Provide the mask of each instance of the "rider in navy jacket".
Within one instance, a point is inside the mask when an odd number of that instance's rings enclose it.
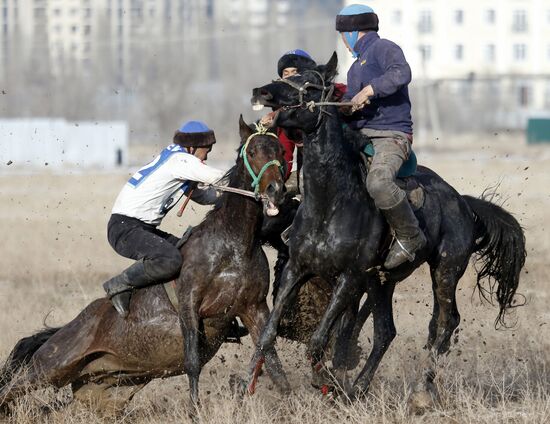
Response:
[[[369,97],[370,103],[357,112],[350,126],[355,129],[366,127],[381,130],[396,130],[412,135],[411,104],[407,87],[411,80],[411,70],[400,47],[391,41],[380,38],[377,32],[372,31],[367,33],[357,41],[353,49],[357,55],[357,59],[352,65],[349,71],[347,80],[348,88],[343,101],[349,101],[365,87],[371,84],[374,94]]]
[[[336,18],[336,30],[340,33],[346,46],[356,60],[349,70],[347,76],[348,90],[343,100],[353,102],[348,123],[351,128],[359,130],[367,138],[374,148],[374,154],[366,180],[366,184],[369,194],[391,227],[395,240],[383,264],[386,269],[393,269],[408,261],[413,261],[417,252],[426,246],[427,240],[409,203],[404,190],[395,183],[399,170],[411,153],[412,133],[411,106],[407,86],[411,80],[411,71],[402,51],[394,42],[380,38],[378,34],[378,17],[368,5],[352,4],[342,9]]]

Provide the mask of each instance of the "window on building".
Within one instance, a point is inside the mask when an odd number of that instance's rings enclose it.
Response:
[[[454,50],[454,56],[457,61],[462,61],[463,59],[464,52],[464,48],[462,44],[456,44]]]
[[[422,33],[431,33],[433,29],[432,19],[432,15],[431,11],[424,10],[420,12],[419,27],[419,32]]]
[[[91,27],[90,25],[86,25],[83,27],[84,35],[89,36],[91,33]]]
[[[530,86],[526,84],[525,84],[518,86],[518,104],[521,106],[526,107],[530,105],[531,104],[532,96],[532,90]]]
[[[78,31],[78,27],[76,25],[72,25],[74,26],[71,26],[71,32],[73,33],[77,33]]]
[[[513,13],[513,22],[512,27],[513,31],[518,32],[526,32],[528,28],[527,15],[527,14],[525,10],[515,10]]]
[[[496,11],[493,9],[487,9],[485,12],[485,19],[486,23],[490,24],[494,24],[496,21]]]
[[[485,52],[484,56],[486,62],[495,62],[496,58],[496,46],[493,44],[489,44],[485,46]]]
[[[400,25],[402,21],[402,11],[400,10],[394,10],[392,13],[392,23],[395,25]]]
[[[151,7],[149,10],[149,15],[151,18],[155,17],[156,10],[154,9],[156,8]]]
[[[430,45],[421,45],[420,48],[421,57],[423,62],[427,62],[431,60],[432,54],[432,50]]]
[[[73,7],[70,11],[71,16],[76,16],[78,13],[78,9],[74,8]]]
[[[54,31],[59,34],[60,33],[62,32],[62,26],[58,24],[54,26]]]
[[[8,11],[7,7],[3,7],[2,12],[2,16],[3,14],[4,21],[6,21],[8,17]]]
[[[455,10],[454,15],[454,19],[456,24],[458,25],[462,25],[464,20],[464,14],[463,10],[458,9],[460,10]]]
[[[519,62],[524,61],[526,60],[527,54],[527,46],[524,44],[514,44],[513,47],[513,54],[514,60]]]
[[[54,16],[60,16],[62,12],[60,8],[55,8],[53,11]]]
[[[123,33],[123,27],[124,26],[120,25],[118,27],[118,35],[121,37]]]
[[[91,17],[92,13],[92,9],[90,8],[85,8],[84,11],[84,17],[89,18]]]

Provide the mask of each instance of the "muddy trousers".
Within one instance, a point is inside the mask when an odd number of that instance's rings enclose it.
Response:
[[[379,208],[394,232],[395,242],[392,246],[384,263],[385,268],[392,269],[408,261],[413,261],[417,251],[426,245],[426,239],[406,197],[406,193],[396,183],[397,175],[400,168],[410,155],[411,147],[407,134],[397,131],[387,131],[368,129],[362,129],[361,133],[367,137],[373,145],[375,151],[366,181],[367,189],[375,204]]]
[[[163,283],[177,277],[181,269],[182,263],[181,253],[175,246],[179,239],[175,237],[137,219],[117,214],[113,214],[108,224],[108,240],[115,251],[123,256],[137,261],[120,274],[105,282],[103,286],[118,313],[124,317],[128,316],[131,293],[133,289],[141,288],[153,284]]]

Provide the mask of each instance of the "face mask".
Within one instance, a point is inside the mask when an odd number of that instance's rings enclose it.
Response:
[[[348,44],[352,51],[351,53],[353,57],[353,58],[357,58],[358,54],[355,52],[354,47],[358,39],[359,32],[358,31],[354,31],[352,32],[346,32],[345,31],[344,36]]]

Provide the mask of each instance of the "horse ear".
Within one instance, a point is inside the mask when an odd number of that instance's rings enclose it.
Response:
[[[325,66],[324,73],[325,80],[330,81],[336,76],[337,72],[338,63],[338,59],[336,51],[334,51],[331,57]]]
[[[242,142],[246,141],[248,138],[253,132],[249,125],[244,121],[242,114],[241,113],[239,120],[239,131]]]

